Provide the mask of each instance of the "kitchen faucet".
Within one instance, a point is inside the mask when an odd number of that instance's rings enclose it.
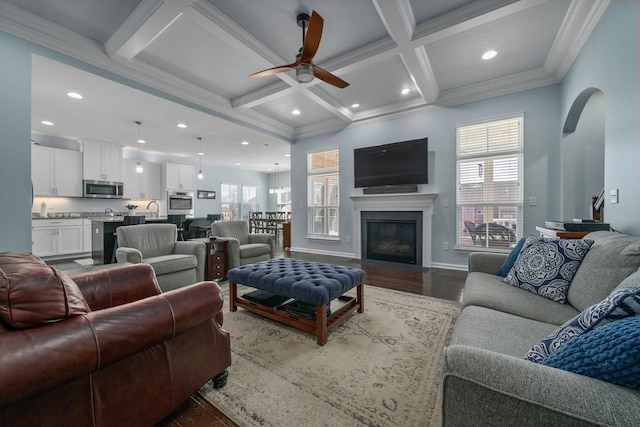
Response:
[[[156,212],[155,216],[158,217],[159,217],[159,204],[154,200],[153,200],[149,202],[146,208],[148,210],[152,204],[155,204],[156,208]],[[152,212],[152,217],[154,216]]]

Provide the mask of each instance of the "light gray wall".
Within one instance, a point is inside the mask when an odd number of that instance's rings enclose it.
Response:
[[[31,213],[32,198],[30,156],[31,78],[31,53],[27,43],[0,31],[0,183],[0,252],[9,251],[31,251]]]
[[[587,41],[561,85],[561,109],[563,120],[567,115],[575,99],[586,89],[596,88],[604,93],[605,138],[604,156],[605,219],[615,230],[640,236],[640,162],[638,118],[640,117],[638,91],[639,84],[638,55],[638,19],[640,15],[640,3],[636,1],[623,0],[612,2]],[[619,189],[619,204],[610,204],[608,194],[611,189]]]
[[[545,87],[457,106],[412,114],[404,117],[385,120],[369,124],[355,125],[336,133],[301,140],[292,145],[292,247],[358,257],[354,252],[354,243],[351,238],[354,234],[353,206],[348,196],[362,194],[362,189],[354,189],[353,164],[353,149],[361,147],[424,137],[429,138],[429,184],[419,185],[419,193],[438,193],[434,203],[432,253],[432,264],[439,266],[465,266],[468,253],[451,249],[447,251],[442,250],[445,240],[452,249],[456,241],[456,146],[455,131],[457,125],[473,122],[489,120],[524,113],[524,176],[525,182],[524,199],[534,196],[539,200],[537,206],[524,208],[524,234],[535,233],[535,227],[551,217],[559,215],[559,205],[548,203],[550,191],[555,191],[555,183],[559,181],[559,169],[553,162],[559,155],[560,130],[559,85]],[[340,240],[330,242],[307,238],[307,220],[306,157],[308,152],[340,147]],[[443,199],[449,199],[449,207],[443,207]]]

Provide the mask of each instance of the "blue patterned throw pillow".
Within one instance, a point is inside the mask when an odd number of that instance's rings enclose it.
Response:
[[[630,286],[615,290],[604,300],[586,309],[581,313],[565,323],[532,348],[523,358],[534,362],[539,362],[555,352],[569,341],[594,329],[623,318],[640,315],[640,286]],[[635,278],[640,278],[640,274],[634,272]]]
[[[497,276],[506,277],[508,273],[515,263],[520,252],[526,240],[523,236],[509,254],[500,268],[497,273]]]
[[[525,241],[524,245],[513,266],[503,281],[509,284],[529,291],[563,304],[567,303],[567,293],[571,282],[584,257],[593,243],[593,240],[581,239],[563,239],[528,236]]]
[[[640,389],[640,316],[632,316],[608,324],[575,338],[551,355],[542,360],[540,364],[595,378],[627,387]]]

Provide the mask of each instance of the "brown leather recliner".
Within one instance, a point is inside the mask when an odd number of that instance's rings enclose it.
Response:
[[[70,277],[28,253],[6,252],[0,254],[0,425],[23,426],[122,426],[126,425],[151,426],[168,416],[209,380],[214,379],[214,385],[225,385],[226,369],[231,363],[229,334],[221,328],[223,299],[218,285],[213,282],[202,282],[161,294],[152,267],[144,264],[117,267]]]

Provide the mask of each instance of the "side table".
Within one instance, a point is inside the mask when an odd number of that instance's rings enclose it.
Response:
[[[205,279],[210,281],[219,280],[227,280],[227,268],[226,264],[227,260],[227,243],[228,239],[223,237],[219,237],[214,240],[207,238],[199,238],[189,239],[189,240],[202,242],[206,244],[207,248],[207,253],[205,273]]]

